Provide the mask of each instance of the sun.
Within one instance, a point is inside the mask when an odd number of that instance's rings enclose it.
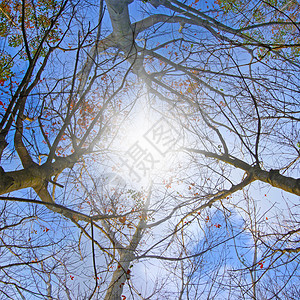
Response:
[[[172,111],[164,106],[155,106],[151,105],[146,101],[138,101],[135,105],[121,125],[117,135],[112,146],[114,155],[114,162],[113,173],[116,176],[110,176],[110,184],[125,184],[132,187],[139,188],[147,188],[151,183],[162,184],[166,178],[171,176],[172,168],[179,164],[180,160],[180,153],[179,149],[183,146],[184,139],[184,135],[178,119],[173,116]]]

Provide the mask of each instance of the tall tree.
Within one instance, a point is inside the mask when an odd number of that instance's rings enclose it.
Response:
[[[52,299],[148,299],[162,297],[171,299],[229,297],[252,299],[266,299],[273,297],[292,299],[299,296],[295,282],[300,248],[298,211],[300,190],[299,167],[300,145],[299,128],[299,1],[217,1],[213,2],[165,0],[137,1],[130,0],[80,1],[18,1],[4,0],[0,5],[1,26],[0,31],[2,57],[0,61],[1,107],[0,137],[1,247],[1,291],[5,297],[13,299],[45,298]],[[154,278],[145,288],[138,276]],[[274,287],[268,282],[281,274]],[[142,274],[141,265],[145,265],[147,276]],[[130,136],[130,123],[134,131]]]

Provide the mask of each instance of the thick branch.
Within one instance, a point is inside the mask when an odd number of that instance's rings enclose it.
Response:
[[[252,175],[254,180],[258,180],[269,184],[273,186],[296,195],[300,196],[300,178],[296,179],[294,178],[281,175],[278,170],[273,170],[267,171],[263,170],[259,167],[250,165],[243,161],[237,158],[231,156],[225,155],[221,155],[214,153],[196,149],[185,148],[186,151],[191,152],[198,153],[203,155],[207,157],[213,158],[228,164],[232,165],[237,168],[241,169]]]
[[[73,165],[77,162],[79,158],[81,153],[74,153],[68,157],[58,158],[52,163],[46,163],[41,166],[34,164],[28,166],[21,170],[6,172],[2,169],[0,171],[0,195],[4,194],[18,190],[31,187],[34,188],[40,188],[43,184],[51,179],[51,177],[61,173],[64,169],[73,167]]]

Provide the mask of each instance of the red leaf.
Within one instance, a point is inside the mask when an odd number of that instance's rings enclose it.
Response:
[[[119,220],[122,224],[125,224],[126,220],[126,216],[122,217],[120,217]]]

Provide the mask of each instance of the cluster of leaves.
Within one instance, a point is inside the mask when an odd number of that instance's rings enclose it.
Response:
[[[13,65],[12,59],[10,54],[9,54],[4,51],[1,53],[0,64],[0,85],[3,85],[5,81],[9,79],[9,77],[13,74],[11,70],[11,69]]]
[[[0,61],[0,81],[6,81],[13,73],[12,69],[14,64],[13,62],[12,55],[17,51],[19,57],[26,60],[27,56],[24,50],[24,38],[26,38],[30,52],[34,54],[45,33],[49,28],[54,17],[60,8],[59,3],[55,0],[45,1],[47,0],[29,1],[25,1],[24,6],[20,0],[5,0],[0,3],[0,36],[2,47],[8,50],[2,50]],[[50,31],[47,38],[46,43],[49,47],[61,39],[61,31],[57,22],[56,24]],[[46,52],[45,43],[44,48],[41,53],[42,57]]]
[[[299,4],[297,0],[278,0],[256,1],[234,0],[216,0],[215,3],[219,5],[222,10],[227,13],[231,12],[234,13],[238,13],[252,9],[252,16],[253,20],[260,21],[264,20],[267,16],[263,13],[271,7],[277,7],[289,11],[287,12],[295,11]],[[244,22],[248,22],[249,20],[245,19]]]
[[[239,28],[252,38],[262,43],[267,43],[274,46],[271,48],[276,51],[285,50],[285,55],[290,58],[295,58],[300,56],[299,43],[300,42],[299,33],[300,29],[298,25],[300,18],[300,2],[297,0],[280,0],[256,1],[234,0],[216,0],[215,2],[220,8],[225,15],[239,14],[241,17],[238,21]],[[259,48],[258,52],[260,58],[266,55],[270,55],[270,49]],[[247,31],[248,27],[251,31]],[[291,45],[290,41],[294,41]]]

